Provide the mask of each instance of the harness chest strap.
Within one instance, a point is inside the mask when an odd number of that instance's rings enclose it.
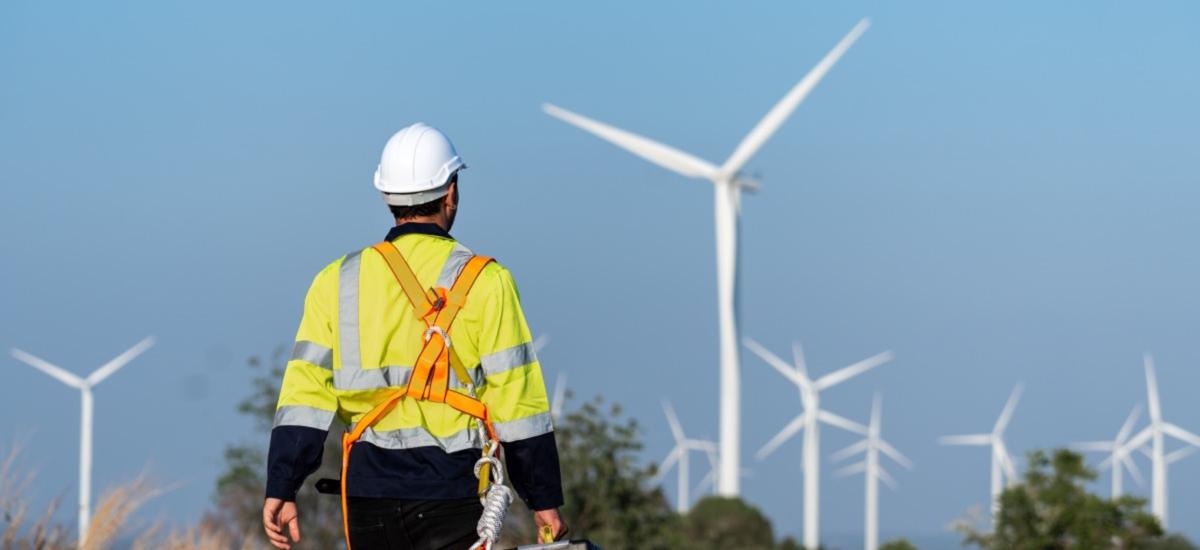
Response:
[[[470,384],[472,379],[453,350],[448,334],[450,328],[465,302],[469,292],[487,264],[494,260],[488,257],[474,256],[467,262],[448,292],[443,295],[433,292],[426,294],[406,261],[390,241],[372,246],[383,257],[408,298],[416,315],[426,323],[425,342],[415,364],[407,387],[392,391],[356,423],[353,429],[342,436],[341,501],[347,549],[350,548],[348,514],[347,476],[351,449],[365,431],[385,415],[404,397],[443,403],[477,419],[483,424],[490,439],[496,441],[496,436],[485,405],[476,398],[448,388],[449,371],[452,367],[462,383]],[[480,491],[485,491],[490,472],[485,467],[480,478]],[[428,321],[429,314],[435,314],[432,322]]]

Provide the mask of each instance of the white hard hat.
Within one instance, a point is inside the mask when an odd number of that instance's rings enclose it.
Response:
[[[374,186],[384,194],[386,204],[397,206],[412,206],[427,203],[443,196],[448,192],[449,183],[453,175],[466,167],[447,136],[437,129],[421,123],[416,123],[397,132],[389,139],[383,150],[380,163],[375,173]]]

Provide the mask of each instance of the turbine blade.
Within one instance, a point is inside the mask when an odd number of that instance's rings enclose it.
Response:
[[[882,452],[907,469],[912,470],[914,466],[913,462],[890,444],[885,441],[881,440],[878,443]]]
[[[793,350],[794,366],[795,370],[807,377],[808,376],[805,356],[800,342],[793,342]]]
[[[719,173],[717,167],[701,159],[663,144],[605,124],[547,103],[542,106],[545,113],[591,133],[648,161],[688,177],[710,179],[715,179]]]
[[[1121,458],[1121,462],[1135,481],[1139,487],[1144,487],[1145,483],[1144,479],[1135,461],[1127,455],[1123,455]]]
[[[855,422],[825,410],[820,410],[818,413],[819,420],[830,425],[863,435],[867,435],[868,431],[867,427]]]
[[[744,338],[743,341],[744,346],[795,384],[803,388],[807,387],[809,383],[807,376],[797,370],[780,358],[755,341],[749,338]]]
[[[837,462],[866,451],[869,441],[864,439],[857,443],[853,444],[838,451],[830,455],[831,460]]]
[[[991,438],[990,434],[973,434],[969,435],[956,435],[944,436],[937,438],[940,445],[956,445],[979,446],[989,445],[991,442]]]
[[[892,360],[895,357],[891,351],[886,351],[859,362],[843,368],[821,377],[814,383],[817,389],[822,390],[840,383],[846,380]]]
[[[744,138],[721,168],[722,173],[731,175],[742,169],[746,163],[779,128],[842,56],[866,30],[869,26],[869,20],[863,19],[856,24],[813,69],[808,72],[758,123]]]
[[[761,448],[756,452],[756,459],[761,460],[772,453],[783,443],[802,429],[807,419],[808,412],[805,412],[795,418]]]
[[[134,346],[91,373],[86,379],[88,384],[94,386],[98,384],[154,345],[155,341],[154,337],[147,337]]]
[[[566,389],[567,373],[560,372],[556,378],[553,394],[553,399],[551,403],[551,415],[552,419],[557,419],[561,417],[561,413],[566,399]]]
[[[888,487],[894,491],[898,489],[898,484],[890,474],[886,470],[881,467],[878,467],[876,472],[880,480],[884,482]]]
[[[680,447],[676,446],[670,452],[664,459],[660,465],[658,471],[652,481],[653,484],[662,479],[663,476],[673,467],[680,457],[682,451]]]
[[[1165,456],[1164,459],[1168,465],[1194,454],[1198,450],[1197,447],[1191,446],[1187,446],[1179,449]]]
[[[688,439],[684,442],[687,449],[691,450],[700,451],[707,453],[712,452],[716,450],[716,446],[712,441],[695,439]]]
[[[1097,470],[1104,471],[1112,467],[1115,462],[1114,457],[1117,455],[1110,455],[1097,464]]]
[[[857,463],[842,467],[834,472],[836,477],[844,477],[855,474],[866,472],[866,462],[859,462]]]
[[[1023,385],[1017,384],[1014,388],[1004,408],[993,429],[993,434],[999,434],[1003,433],[1011,419],[1023,391]]]
[[[1119,431],[1114,441],[1118,445],[1126,440],[1132,432],[1132,430],[1136,424],[1141,412],[1141,406],[1137,404],[1131,411],[1129,415]]]
[[[668,421],[672,433],[678,445],[682,445],[685,443],[686,439],[681,425],[670,402],[664,399],[662,403],[663,409]]]
[[[1071,443],[1070,447],[1076,450],[1087,452],[1111,452],[1117,447],[1116,442],[1108,441],[1092,441],[1088,442],[1081,442]]]
[[[713,486],[715,479],[714,471],[710,470],[693,489],[693,494],[699,495],[704,493],[708,489]]]
[[[83,388],[86,383],[84,379],[74,374],[37,357],[18,349],[12,349],[11,353],[13,357],[37,369],[67,385],[77,388]]]
[[[1161,419],[1162,415],[1153,357],[1149,352],[1144,355],[1144,366],[1147,385],[1149,414],[1151,418],[1152,423],[1158,423]]]
[[[1153,425],[1147,426],[1130,439],[1124,443],[1121,449],[1127,452],[1140,448],[1143,445],[1153,436]]]
[[[1193,446],[1200,446],[1200,436],[1186,430],[1172,423],[1163,423],[1162,428],[1163,432],[1168,435]]]
[[[535,354],[539,353],[551,342],[551,337],[547,334],[542,334],[535,339],[533,343]]]

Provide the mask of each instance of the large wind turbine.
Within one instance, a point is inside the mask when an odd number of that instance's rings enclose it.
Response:
[[[893,356],[890,350],[833,372],[814,380],[809,377],[801,348],[796,344],[793,349],[795,366],[790,365],[753,340],[745,339],[745,346],[799,387],[803,412],[795,418],[757,452],[757,458],[761,460],[770,454],[799,431],[804,429],[803,454],[804,486],[804,547],[809,548],[819,548],[819,515],[818,508],[820,475],[819,422],[864,435],[868,434],[869,428],[820,408],[820,392],[891,360]]]
[[[653,163],[688,177],[709,180],[714,184],[720,357],[720,453],[722,458],[718,493],[725,496],[739,495],[740,447],[740,378],[737,347],[736,290],[738,213],[742,188],[757,189],[758,184],[741,173],[742,168],[777,130],[833,66],[869,26],[869,20],[863,19],[801,80],[790,90],[744,138],[724,164],[717,166],[677,149],[605,124],[549,104],[543,105],[543,110],[548,114],[591,133]]]
[[[1130,456],[1132,448],[1125,446],[1140,415],[1140,407],[1135,407],[1131,412],[1113,440],[1109,441],[1096,441],[1076,443],[1073,447],[1082,451],[1108,452],[1109,456],[1100,464],[1100,468],[1112,468],[1111,498],[1116,499],[1123,495],[1123,474],[1126,469],[1139,485],[1143,484],[1142,476],[1135,462]]]
[[[863,472],[865,479],[865,550],[878,550],[878,482],[881,478],[888,486],[895,490],[897,485],[894,480],[880,464],[878,453],[882,452],[907,469],[912,469],[912,462],[881,437],[881,397],[877,392],[874,397],[867,437],[863,440],[836,453],[831,457],[836,461],[865,452],[864,461],[847,466],[838,471],[838,475],[849,475]]]
[[[678,477],[677,486],[677,510],[679,514],[686,514],[690,505],[689,496],[689,452],[696,451],[710,453],[715,449],[715,445],[710,441],[687,438],[670,402],[664,401],[663,406],[676,445],[669,453],[660,466],[658,475],[661,479],[672,466],[676,468]],[[709,454],[710,461],[714,458]]]
[[[1167,456],[1164,449],[1165,437],[1169,436],[1192,446],[1200,446],[1200,437],[1174,424],[1163,420],[1161,406],[1153,361],[1153,357],[1148,352],[1144,357],[1144,365],[1148,394],[1148,403],[1150,418],[1150,425],[1146,427],[1126,443],[1126,452],[1139,448],[1148,441],[1152,442],[1151,458],[1152,464],[1152,511],[1158,518],[1164,530],[1168,527],[1167,469],[1168,464],[1191,453],[1178,451]]]
[[[944,445],[991,446],[991,506],[993,523],[996,519],[999,507],[999,501],[1004,485],[1004,479],[1008,479],[1008,484],[1013,484],[1017,482],[1017,474],[1012,457],[1008,452],[1003,438],[1005,429],[1010,421],[1022,393],[1022,388],[1019,383],[1012,392],[1001,414],[990,433],[967,435],[944,436],[938,439]]]
[[[81,393],[81,428],[79,478],[79,502],[78,519],[79,543],[81,548],[86,540],[90,516],[92,455],[93,407],[93,388],[154,344],[154,337],[148,337],[120,355],[101,366],[86,377],[80,377],[46,361],[18,349],[11,350],[13,357],[43,372],[69,386],[79,389]]]

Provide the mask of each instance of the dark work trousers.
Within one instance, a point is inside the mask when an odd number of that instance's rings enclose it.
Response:
[[[367,498],[351,498],[348,505],[349,513],[349,533],[352,550],[467,550],[477,539],[476,526],[482,512],[482,506],[478,498],[451,500],[402,500]]]

